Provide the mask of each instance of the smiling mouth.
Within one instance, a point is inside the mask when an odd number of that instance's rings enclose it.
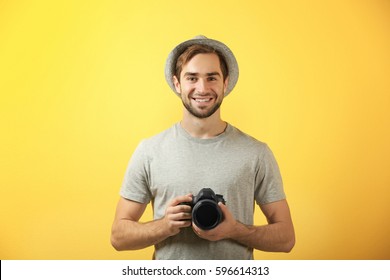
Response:
[[[192,98],[193,100],[199,103],[206,103],[211,101],[213,99],[211,98]]]

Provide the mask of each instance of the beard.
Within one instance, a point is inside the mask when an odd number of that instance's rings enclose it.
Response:
[[[204,119],[209,117],[213,115],[220,107],[222,103],[222,100],[218,100],[216,94],[210,94],[205,97],[212,96],[215,101],[216,99],[216,102],[208,109],[207,110],[202,108],[202,106],[199,106],[199,108],[195,108],[190,101],[194,98],[193,97],[190,93],[189,99],[185,100],[182,97],[182,102],[184,106],[190,114],[200,119]],[[205,105],[204,108],[206,107]]]

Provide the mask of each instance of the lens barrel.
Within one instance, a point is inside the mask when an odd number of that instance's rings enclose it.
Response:
[[[197,202],[194,206],[192,212],[192,218],[194,223],[201,229],[205,230],[209,230],[214,228],[221,222],[223,215],[218,205],[215,201],[208,199],[204,199]]]

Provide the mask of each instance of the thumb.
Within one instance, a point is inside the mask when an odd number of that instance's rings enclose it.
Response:
[[[227,214],[231,214],[230,213],[227,206],[221,202],[219,202],[218,205],[220,208],[224,216],[229,215]]]

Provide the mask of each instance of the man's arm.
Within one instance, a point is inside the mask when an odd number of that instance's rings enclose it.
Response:
[[[177,205],[182,202],[188,202],[192,200],[191,196],[188,195],[175,198],[168,205],[165,214],[163,218],[145,223],[140,223],[139,221],[146,208],[147,204],[144,204],[122,198],[119,200],[113,225],[111,235],[111,243],[114,248],[119,251],[124,250],[133,250],[145,248],[158,243],[169,237],[178,234],[182,227],[187,227],[191,225],[191,221],[187,220],[191,218],[191,207],[187,205]]]
[[[261,209],[266,217],[269,225],[257,226],[245,225],[235,220],[231,213],[226,206],[221,203],[219,205],[224,215],[224,220],[217,228],[207,231],[203,231],[193,225],[195,232],[201,237],[211,241],[215,241],[229,238],[249,247],[264,251],[277,252],[290,252],[295,244],[295,234],[289,208],[286,200],[279,201],[267,204],[261,206]]]

